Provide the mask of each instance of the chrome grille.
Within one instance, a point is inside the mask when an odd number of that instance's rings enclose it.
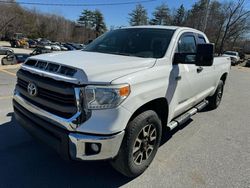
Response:
[[[30,67],[46,71],[63,75],[67,76],[72,77],[76,74],[77,70],[77,69],[69,67],[70,66],[60,65],[55,63],[43,61],[30,59],[29,60],[25,62],[25,65]]]
[[[72,117],[77,111],[76,101],[75,97],[74,84],[54,80],[50,78],[43,77],[39,75],[33,74],[27,71],[20,69],[17,73],[17,83],[16,88],[25,99],[41,108],[45,110],[61,117],[68,118]],[[28,94],[27,89],[28,85],[31,81],[33,83],[37,86],[38,92],[37,97],[33,97]],[[44,63],[40,63],[36,66],[40,67],[44,66]]]

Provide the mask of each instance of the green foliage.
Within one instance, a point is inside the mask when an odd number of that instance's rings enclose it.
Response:
[[[93,26],[94,14],[92,11],[85,9],[82,13],[78,20],[78,23],[89,29],[92,29]]]
[[[177,26],[181,26],[184,25],[185,13],[185,9],[183,5],[183,3],[177,10],[174,16],[173,15],[173,20],[172,24]]]
[[[204,22],[206,14],[206,5],[208,0],[200,0],[194,4],[191,9],[191,10],[188,11],[188,17],[187,24],[191,27],[195,28],[199,30],[203,30],[202,29]]]
[[[134,10],[129,14],[130,18],[129,17],[129,22],[131,26],[142,25],[146,25],[148,22],[148,18],[146,9],[140,4],[138,4]]]
[[[97,37],[104,33],[107,29],[105,22],[104,24],[104,19],[103,15],[99,10],[95,10],[94,13],[94,17],[93,24],[94,30],[96,34],[96,38]]]
[[[90,10],[84,10],[78,20],[78,23],[86,28],[94,31],[96,36],[97,37],[104,33],[107,30],[103,15],[99,10],[92,11]]]
[[[168,7],[164,2],[163,4],[157,7],[156,8],[154,12],[153,13],[153,17],[150,21],[150,24],[153,25],[170,25],[171,22],[170,13],[169,14],[170,11]]]

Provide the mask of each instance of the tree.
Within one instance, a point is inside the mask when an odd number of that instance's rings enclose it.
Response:
[[[215,49],[217,53],[218,51],[218,44],[221,39],[221,36],[224,28],[224,24],[226,19],[226,16],[223,10],[225,5],[217,1],[212,1],[209,6],[209,10],[205,32],[212,43],[213,42],[215,45]]]
[[[192,7],[192,9],[188,11],[187,24],[187,26],[200,30],[203,30],[204,28],[204,22],[206,18],[207,4],[207,0],[199,0],[199,1],[195,3]]]
[[[204,14],[203,18],[204,16],[202,27],[202,31],[204,32],[205,31],[207,26],[207,22],[209,11],[210,0],[205,0],[204,4],[205,2],[205,9]]]
[[[95,10],[93,13],[93,30],[95,31],[96,37],[97,37],[104,33],[107,29],[106,25],[104,21],[104,18],[102,14],[99,10]]]
[[[181,26],[185,23],[182,22],[184,22],[185,14],[185,9],[183,5],[183,3],[176,11],[175,15],[173,16],[173,20],[172,24],[177,26]]]
[[[245,0],[238,0],[238,2],[236,3],[231,2],[227,7],[225,11],[226,11],[226,15],[227,19],[225,22],[225,27],[222,37],[219,50],[220,54],[223,53],[224,49],[224,45],[227,39],[228,39],[233,36],[238,34],[238,32],[242,31],[242,26],[245,26],[246,22],[250,15],[250,11],[246,11],[244,8]],[[235,29],[239,31],[237,31],[231,32]],[[237,25],[240,25],[238,28]],[[237,28],[239,29],[236,29]]]
[[[86,28],[91,29],[93,26],[93,22],[94,16],[92,11],[85,9],[81,14],[77,22],[81,25],[85,27]]]
[[[150,24],[153,25],[166,25],[170,24],[170,16],[169,11],[170,11],[166,4],[164,2],[163,4],[157,7],[156,8],[154,12],[153,13],[153,17],[150,21]]]
[[[84,32],[86,38],[89,38],[91,30],[94,31],[96,37],[100,36],[102,34],[107,30],[103,15],[99,10],[92,11],[90,10],[84,10],[78,20],[78,24],[81,26],[82,26],[87,29],[89,29]]]
[[[136,5],[135,11],[134,9],[130,14],[129,12],[130,19],[129,17],[129,22],[131,26],[142,25],[146,25],[148,22],[148,18],[146,9],[140,4]]]

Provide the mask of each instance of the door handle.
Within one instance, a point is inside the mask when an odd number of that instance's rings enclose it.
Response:
[[[178,76],[174,79],[178,81],[181,80],[181,76]]]
[[[197,68],[197,73],[199,73],[203,70],[203,66],[202,68],[201,66]]]

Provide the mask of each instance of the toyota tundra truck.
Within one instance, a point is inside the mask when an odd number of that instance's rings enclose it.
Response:
[[[14,93],[13,100],[14,113],[17,120],[29,133],[38,139],[45,142],[53,148],[65,159],[86,161],[91,160],[109,160],[112,166],[122,174],[129,177],[135,177],[143,173],[151,163],[155,156],[162,138],[167,132],[184,123],[193,115],[204,108],[217,109],[222,99],[224,85],[230,70],[230,57],[214,57],[214,46],[209,41],[205,34],[192,28],[169,26],[135,26],[109,31],[96,39],[83,50],[67,52],[54,53],[35,56],[28,58],[17,73],[17,82]]]

